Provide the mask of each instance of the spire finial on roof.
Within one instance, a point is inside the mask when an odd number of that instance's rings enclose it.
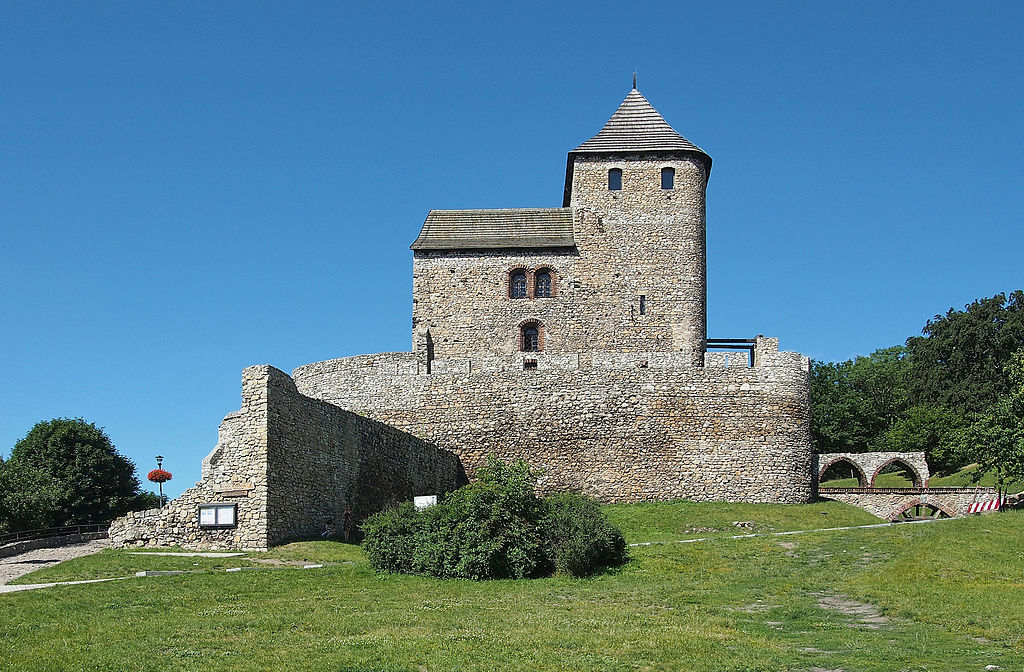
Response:
[[[634,70],[633,75],[633,81],[632,88],[635,89],[637,88],[637,75],[636,70]]]

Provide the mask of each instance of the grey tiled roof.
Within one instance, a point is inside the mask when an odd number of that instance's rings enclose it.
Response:
[[[467,210],[431,210],[418,237],[410,247],[414,250],[569,247],[574,246],[572,208],[524,208],[519,209]]]
[[[638,90],[633,88],[613,115],[597,135],[575,148],[572,153],[597,153],[676,150],[705,153],[673,129]]]

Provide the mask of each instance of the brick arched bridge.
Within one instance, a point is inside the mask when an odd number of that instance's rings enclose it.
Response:
[[[940,517],[956,517],[966,515],[971,504],[997,498],[995,488],[979,487],[928,487],[930,472],[923,452],[870,452],[866,453],[827,453],[814,455],[814,472],[819,496],[847,503],[866,510],[879,517],[890,521],[924,514]],[[849,467],[859,482],[857,487],[828,488],[819,486],[825,472],[838,465]],[[914,485],[904,488],[879,488],[874,485],[879,474],[887,467],[894,465],[903,467]]]

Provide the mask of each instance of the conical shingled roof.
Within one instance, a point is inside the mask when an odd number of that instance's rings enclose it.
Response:
[[[675,131],[636,88],[634,87],[599,133],[568,153],[563,201],[563,207],[570,207],[572,199],[573,168],[575,157],[583,155],[617,155],[640,154],[672,155],[682,152],[696,154],[702,157],[706,181],[709,176],[712,160],[708,154]]]
[[[616,111],[598,134],[575,148],[571,153],[609,153],[663,151],[681,151],[698,152],[707,156],[705,152],[676,132],[637,89],[633,88]]]

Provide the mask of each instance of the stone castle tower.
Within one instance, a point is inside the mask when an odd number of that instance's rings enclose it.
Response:
[[[432,210],[412,248],[414,252],[414,349],[427,369],[436,360],[466,359],[491,369],[517,352],[531,352],[529,361],[588,351],[629,352],[670,352],[694,367],[703,364],[706,330],[705,194],[712,159],[706,153],[678,134],[634,87],[601,131],[568,154],[563,207],[504,210]]]
[[[590,276],[584,280],[593,302],[603,307],[600,338],[616,349],[636,351],[680,351],[690,354],[693,365],[702,365],[706,336],[705,193],[711,166],[711,157],[677,133],[634,87],[598,135],[578,146],[568,156],[564,204],[576,211],[576,236],[582,265]]]

